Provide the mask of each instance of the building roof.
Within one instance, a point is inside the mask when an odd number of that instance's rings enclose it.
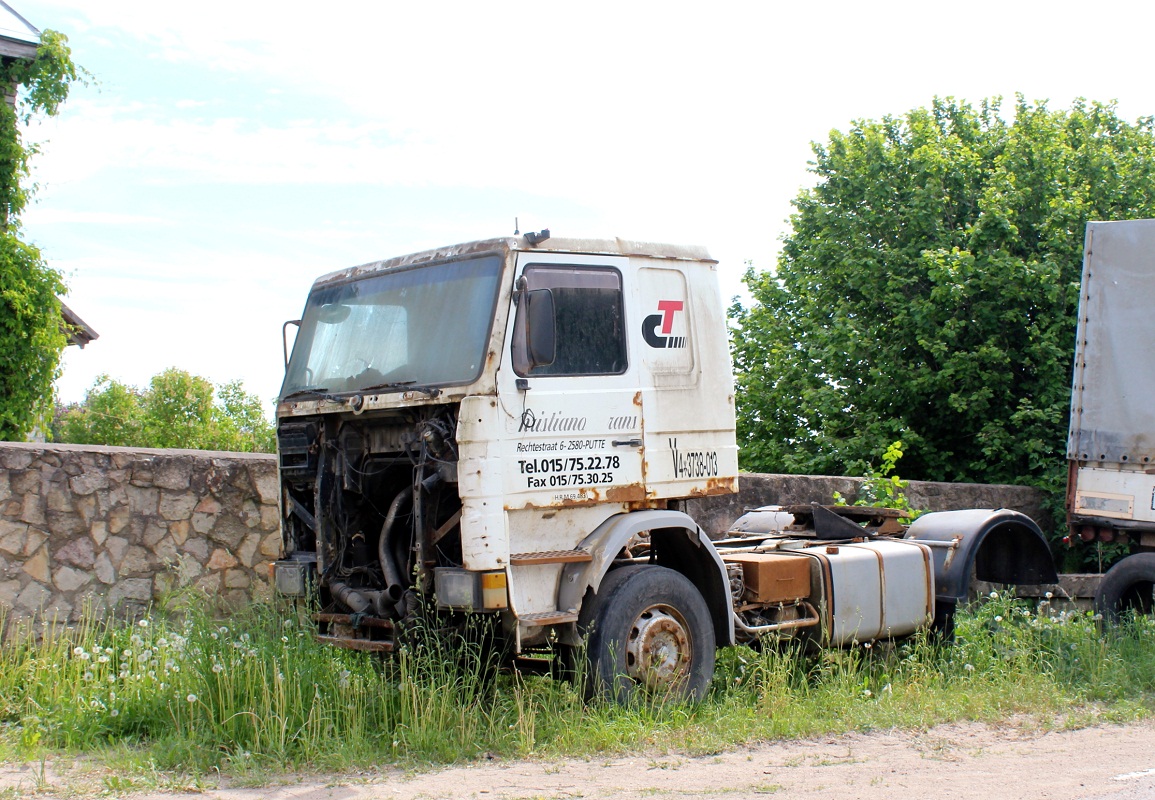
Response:
[[[86,323],[65,304],[61,301],[61,311],[64,323],[63,328],[68,340],[69,345],[77,345],[82,348],[91,341],[99,338],[99,334]]]
[[[40,31],[4,2],[0,0],[0,55],[21,58],[35,58],[37,47],[40,41]]]

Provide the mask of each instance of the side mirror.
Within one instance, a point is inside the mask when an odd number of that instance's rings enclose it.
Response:
[[[282,329],[283,350],[285,369],[287,371],[289,360],[289,348],[287,340],[287,330],[290,325],[296,326],[299,330],[302,320],[289,320],[284,323]]]
[[[538,289],[526,292],[522,295],[525,305],[526,334],[527,354],[530,368],[552,364],[556,356],[556,328],[554,299],[550,289]]]

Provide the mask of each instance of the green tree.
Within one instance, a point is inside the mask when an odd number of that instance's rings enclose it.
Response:
[[[755,303],[731,308],[744,468],[776,472],[861,473],[881,445],[900,439],[904,442],[903,475],[928,480],[1034,483],[1057,491],[1062,485],[1078,289],[1086,221],[1155,216],[1155,122],[1148,116],[1132,124],[1119,119],[1114,105],[1077,100],[1069,111],[1054,111],[1018,98],[1012,122],[1002,118],[998,99],[976,107],[950,99],[879,121],[860,121],[814,148],[817,185],[800,193],[775,273],[747,272],[745,279]]]
[[[69,443],[177,449],[199,449],[241,452],[274,452],[275,442],[273,426],[263,413],[261,401],[256,396],[245,393],[239,381],[227,382],[217,389],[208,379],[172,367],[153,377],[147,390],[140,390],[111,379],[106,375],[100,376],[88,392],[83,403],[59,409],[53,428],[54,439]]]
[[[52,384],[58,374],[61,355],[66,344],[58,296],[66,291],[59,274],[45,263],[38,249],[19,238],[19,216],[28,201],[28,190],[22,183],[28,174],[28,161],[37,148],[23,144],[20,127],[39,115],[55,115],[74,81],[82,74],[71,60],[66,36],[46,29],[34,60],[4,58],[0,66],[0,87],[19,86],[16,107],[0,101],[0,329],[0,440],[22,439],[52,411]]]

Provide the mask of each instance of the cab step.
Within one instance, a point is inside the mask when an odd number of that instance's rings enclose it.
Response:
[[[589,551],[578,549],[562,550],[516,553],[510,555],[510,565],[515,566],[523,566],[549,564],[576,563],[588,562],[592,561],[592,555]]]
[[[576,622],[579,615],[575,612],[557,610],[530,613],[518,615],[518,621],[526,625],[539,626]]]

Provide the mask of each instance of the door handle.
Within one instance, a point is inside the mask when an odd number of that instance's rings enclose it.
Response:
[[[615,447],[638,447],[642,446],[642,441],[639,437],[634,439],[624,440],[614,440],[610,443]]]

